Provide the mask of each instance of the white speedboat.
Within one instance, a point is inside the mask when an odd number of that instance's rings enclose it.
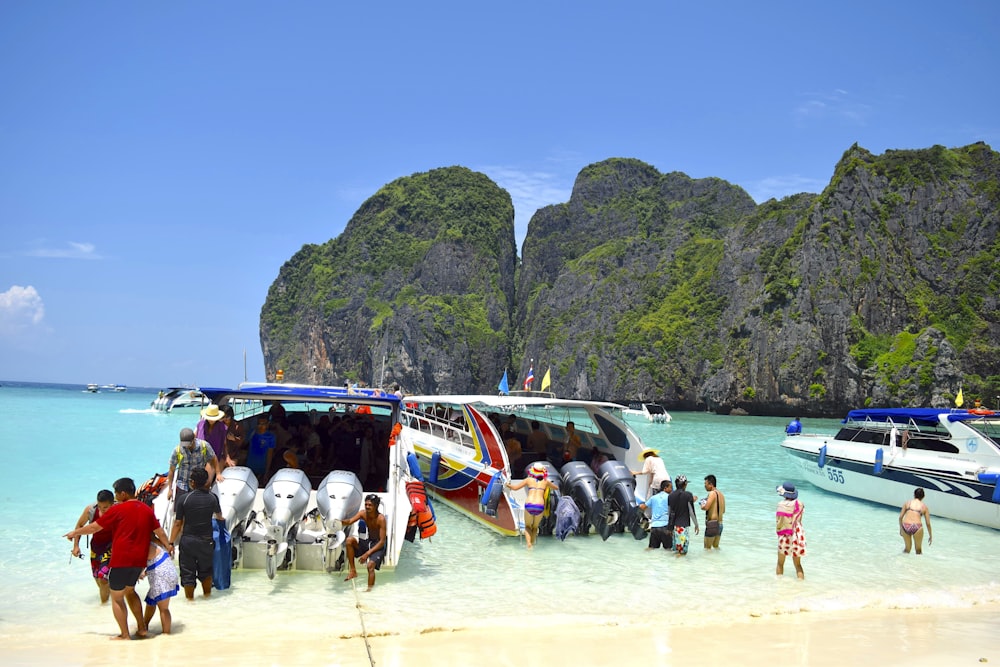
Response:
[[[217,485],[233,544],[233,568],[264,569],[270,577],[283,570],[337,571],[343,568],[345,540],[357,530],[357,524],[343,525],[363,507],[363,497],[372,494],[380,499],[380,512],[387,518],[386,552],[381,571],[391,570],[397,567],[404,541],[415,537],[406,533],[410,525],[415,531],[418,517],[411,506],[411,495],[423,490],[409,470],[407,441],[400,437],[400,398],[377,390],[283,384],[277,385],[246,383],[235,389],[201,388],[205,399],[219,405],[231,405],[246,433],[254,434],[257,415],[269,411],[275,403],[283,407],[288,429],[308,441],[307,431],[314,429],[322,416],[335,417],[342,424],[350,423],[365,431],[356,439],[352,436],[348,448],[324,453],[323,445],[299,454],[299,468],[281,468],[262,484],[246,466],[223,469],[223,482]],[[369,451],[351,456],[350,446]],[[430,533],[421,525],[421,536]],[[432,521],[429,510],[424,521]],[[254,498],[248,508],[246,498]]]
[[[402,435],[409,441],[429,491],[466,516],[504,535],[518,535],[523,531],[525,490],[510,491],[502,486],[505,481],[524,478],[526,468],[536,461],[545,461],[562,494],[572,496],[582,516],[576,533],[587,533],[591,527],[605,539],[613,532],[629,531],[639,540],[645,533],[635,494],[637,481],[630,472],[643,468],[639,455],[644,447],[638,435],[614,414],[618,404],[595,401],[560,399],[538,391],[499,396],[473,395],[407,396],[404,400]],[[573,422],[582,444],[581,449],[593,451],[596,462],[563,462],[562,457],[568,422]],[[489,417],[493,414],[503,421],[514,415],[512,435],[520,442],[524,455],[511,462],[497,426]],[[527,448],[533,422],[537,422],[546,439],[546,452],[529,453]],[[553,518],[558,496],[550,493],[548,518]],[[543,521],[540,534],[550,534],[552,526]],[[648,482],[640,474],[639,487],[645,489]]]
[[[186,387],[172,387],[160,391],[157,397],[151,402],[150,407],[156,411],[174,413],[190,413],[199,412],[210,404],[211,400],[198,388]]]
[[[86,385],[86,391],[90,393],[99,393],[100,388],[99,384],[91,383]]]
[[[627,408],[622,408],[621,413],[626,420],[631,422],[642,421],[656,423],[667,423],[673,420],[671,416],[661,405],[656,403],[642,402],[630,402]]]
[[[924,408],[855,409],[847,414],[837,435],[800,434],[787,436],[781,445],[800,468],[806,480],[825,490],[898,508],[911,497],[916,486],[925,488],[927,503],[933,514],[1000,530],[1000,414],[992,411]]]

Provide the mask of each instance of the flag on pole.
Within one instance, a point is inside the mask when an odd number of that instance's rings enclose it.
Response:
[[[545,391],[550,389],[551,385],[550,368],[548,368],[542,379],[541,384],[541,391]]]
[[[509,393],[509,389],[508,378],[506,368],[503,375],[503,376],[498,386],[499,391],[505,395]]]
[[[532,364],[529,368],[528,374],[524,382],[523,387],[525,391],[530,391],[534,380],[533,366]]]
[[[960,408],[964,402],[963,390],[960,386],[959,392],[955,398],[955,405]]]

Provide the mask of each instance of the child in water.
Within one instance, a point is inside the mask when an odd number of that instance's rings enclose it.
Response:
[[[163,634],[171,634],[171,614],[168,607],[170,599],[179,592],[178,572],[170,555],[155,541],[150,544],[146,568],[141,576],[147,578],[149,585],[149,589],[145,598],[146,606],[144,613],[145,624],[147,628],[155,612],[159,610],[162,630]]]

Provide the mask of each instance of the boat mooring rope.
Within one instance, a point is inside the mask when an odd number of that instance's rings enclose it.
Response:
[[[362,631],[362,635],[366,648],[370,665],[374,667],[375,663],[374,659],[372,655],[372,651],[364,620],[361,603],[357,588],[356,582],[357,578],[355,576],[351,581],[360,622]]]

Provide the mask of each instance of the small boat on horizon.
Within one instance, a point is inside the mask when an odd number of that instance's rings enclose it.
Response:
[[[91,393],[99,393],[100,388],[99,384],[91,383],[86,385],[85,391]]]
[[[672,416],[660,404],[653,402],[647,402],[636,401],[628,403],[628,407],[623,407],[621,410],[623,417],[629,422],[642,421],[654,423],[668,423],[672,421]]]
[[[192,413],[199,412],[210,404],[211,400],[199,389],[195,387],[171,387],[159,392],[157,397],[151,402],[150,406],[153,410],[170,413]]]
[[[983,409],[913,408],[876,408],[849,411],[836,435],[808,434],[789,434],[780,445],[797,464],[805,479],[823,490],[899,508],[911,496],[916,487],[924,487],[931,514],[1000,530],[1000,413]]]

